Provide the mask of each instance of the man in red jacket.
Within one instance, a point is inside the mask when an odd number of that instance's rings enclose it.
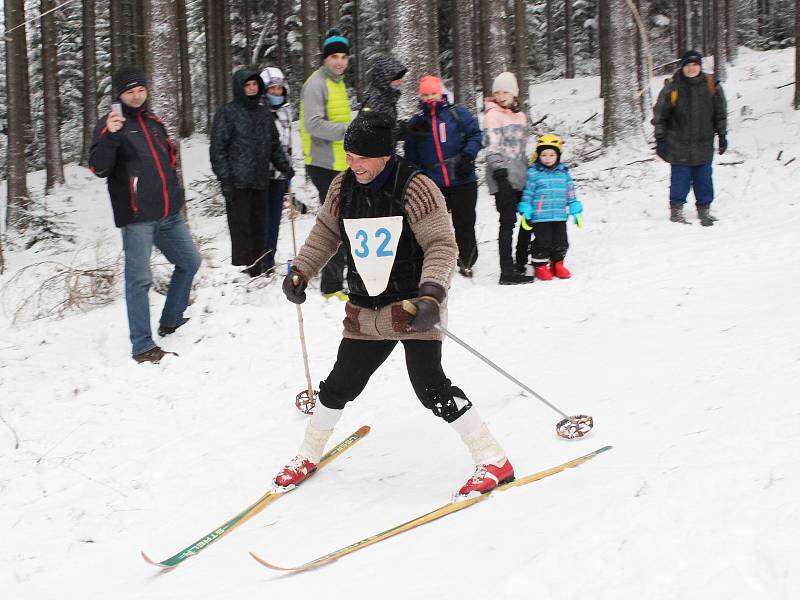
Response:
[[[121,229],[125,262],[125,293],[133,358],[138,362],[159,362],[166,353],[152,340],[148,292],[152,284],[150,257],[154,244],[175,267],[160,320],[159,335],[163,337],[172,333],[188,320],[182,316],[187,306],[193,278],[202,260],[180,211],[184,201],[184,189],[176,168],[175,149],[163,123],[149,111],[147,104],[147,85],[143,70],[136,67],[122,67],[114,74],[112,83],[116,108],[96,124],[89,162],[92,173],[107,179],[115,224]]]

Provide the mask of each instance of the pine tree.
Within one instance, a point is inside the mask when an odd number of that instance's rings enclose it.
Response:
[[[45,131],[46,191],[50,191],[56,186],[65,183],[59,126],[59,106],[58,61],[57,42],[53,10],[55,6],[53,0],[41,0],[41,16],[40,20],[42,45],[43,100]]]
[[[573,14],[572,3],[568,0],[564,2],[565,11],[564,14],[565,23],[564,27],[565,37],[565,78],[571,79],[575,77],[575,66],[574,49],[572,35],[572,28]]]
[[[98,115],[96,46],[95,35],[95,0],[82,0],[82,93],[83,121],[82,125],[83,139],[80,164],[84,166],[88,165],[89,152],[92,141],[93,131]]]
[[[318,7],[317,0],[302,0],[301,4],[302,16],[302,22],[303,72],[302,78],[304,82],[317,66],[318,62],[320,44]]]
[[[795,81],[794,110],[800,110],[800,43],[796,43],[795,48]],[[796,42],[800,42],[800,0],[796,0],[795,5],[795,36]]]
[[[472,50],[474,37],[473,24],[473,3],[460,0],[451,0],[450,5],[453,41],[452,76],[453,81],[454,101],[465,106],[473,113],[477,110],[476,103],[476,96],[474,84],[475,78],[475,71]]]
[[[190,60],[190,53],[186,5],[186,0],[176,0],[177,32],[179,51],[180,83],[180,125],[177,131],[181,138],[192,136],[195,128],[194,106]]]
[[[7,168],[7,222],[9,226],[21,227],[23,213],[28,208],[29,200],[26,175],[25,130],[30,115],[26,113],[28,102],[25,97],[27,76],[26,63],[23,58],[26,54],[25,12],[23,0],[4,0],[6,79],[8,151]]]
[[[609,51],[606,58],[608,66],[608,83],[605,88],[604,100],[603,145],[607,148],[611,146],[622,145],[644,146],[645,140],[643,127],[644,115],[637,93],[638,87],[637,72],[630,66],[636,64],[636,43],[637,29],[626,0],[609,0],[606,5],[608,13],[607,17],[610,28],[605,34],[613,33],[614,38],[613,51],[610,44],[604,46],[604,50]]]
[[[389,0],[389,22],[396,25],[389,30],[396,36],[390,39],[389,45],[400,61],[409,69],[403,79],[403,91],[398,106],[398,114],[402,117],[408,117],[417,109],[417,85],[422,76],[429,74],[439,75],[438,56],[432,55],[432,45],[429,38],[433,35],[435,30],[432,21],[435,16],[430,13],[428,0]]]
[[[481,81],[485,96],[489,96],[491,92],[493,79],[502,72],[508,71],[510,67],[509,52],[510,46],[506,26],[507,20],[505,2],[499,2],[495,0],[481,0],[480,4],[481,38]]]
[[[713,48],[715,76],[717,80],[722,81],[726,80],[726,65],[725,65],[727,54],[725,50],[725,43],[726,39],[725,30],[724,0],[712,0],[712,7],[713,15],[712,22],[714,30],[713,38],[714,42]]]

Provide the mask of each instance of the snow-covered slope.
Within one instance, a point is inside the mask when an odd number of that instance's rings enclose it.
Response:
[[[743,50],[725,85],[730,107],[730,150],[715,166],[717,226],[677,225],[667,222],[668,165],[627,151],[574,168],[585,210],[585,229],[570,228],[572,279],[513,287],[497,286],[496,211],[484,188],[479,201],[480,254],[474,280],[455,279],[451,293],[449,328],[568,413],[593,414],[596,430],[586,439],[566,443],[553,435],[558,416],[451,342],[445,344],[445,371],[470,396],[505,447],[519,475],[543,469],[610,443],[614,449],[581,467],[508,493],[307,574],[287,577],[265,570],[247,556],[250,549],[281,565],[301,562],[427,511],[446,501],[472,470],[458,435],[419,405],[406,378],[402,351],[396,351],[346,413],[334,437],[340,439],[364,423],[374,428],[365,440],[301,488],[171,574],[159,575],[138,556],[141,548],[160,560],[196,539],[260,496],[275,471],[296,452],[306,420],[294,407],[294,395],[305,387],[294,307],[282,298],[279,282],[250,290],[235,281],[224,217],[205,217],[190,205],[191,228],[207,242],[189,323],[163,345],[179,354],[156,365],[137,365],[129,359],[124,299],[82,314],[10,325],[14,303],[32,291],[35,279],[22,279],[4,289],[0,367],[0,590],[8,599],[141,599],[292,597],[296,598],[787,599],[800,597],[800,508],[800,413],[796,396],[800,378],[799,185],[800,115],[790,109],[792,88],[774,89],[792,78],[793,50],[759,53]],[[96,255],[116,257],[120,247],[102,180],[71,166],[66,187],[51,202],[71,212],[81,253],[9,252],[4,285],[23,266],[49,259],[80,263]],[[552,113],[573,129],[599,109],[595,79],[552,82],[531,88],[535,114]],[[303,308],[314,380],[323,379],[334,362],[344,308],[312,293]],[[187,181],[208,177],[207,145],[197,138],[183,145]],[[290,227],[283,223],[279,260],[292,256]],[[309,214],[297,223],[301,241],[313,221]],[[153,293],[154,322],[164,298]]]

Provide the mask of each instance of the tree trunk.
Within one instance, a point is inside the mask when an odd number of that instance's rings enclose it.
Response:
[[[60,139],[59,114],[59,88],[58,77],[57,40],[54,13],[50,11],[55,7],[53,0],[41,0],[40,9],[42,72],[42,87],[45,134],[44,144],[45,148],[46,177],[45,192],[49,193],[53,188],[64,183],[63,159]]]
[[[340,0],[328,0],[328,21],[329,27],[339,27],[341,18],[340,11],[341,13],[341,4]]]
[[[176,0],[177,31],[179,51],[180,85],[180,124],[178,130],[180,138],[190,137],[194,133],[195,127],[193,93],[191,81],[191,75],[188,36],[188,27],[186,9],[186,0]]]
[[[286,45],[285,10],[285,0],[276,0],[275,5],[276,31],[276,46],[277,58],[276,63],[281,70],[287,75]]]
[[[221,6],[219,27],[221,32],[219,36],[221,59],[219,66],[220,70],[219,76],[220,86],[220,93],[223,103],[231,102],[233,98],[231,79],[233,71],[233,61],[232,44],[230,0],[216,0]]]
[[[726,5],[726,47],[727,61],[733,64],[738,54],[738,38],[736,29],[737,19],[737,0],[727,0]],[[797,37],[796,44],[797,46]]]
[[[688,33],[688,29],[687,25],[688,21],[688,13],[687,0],[677,0],[676,5],[676,47],[677,45],[676,55],[680,56],[689,49]]]
[[[351,62],[351,66],[356,92],[356,101],[361,102],[364,88],[363,85],[363,72],[361,60],[363,55],[361,44],[361,31],[359,23],[360,9],[359,4],[359,0],[351,0],[352,6],[352,11],[351,48],[352,57]]]
[[[501,73],[509,70],[510,64],[508,57],[508,50],[509,46],[506,25],[506,17],[505,2],[494,0],[481,0],[481,33],[482,63],[481,67],[484,95],[488,97],[491,93],[493,79]]]
[[[702,0],[702,52],[707,55],[710,53],[712,45],[711,42],[711,0]]]
[[[568,0],[564,2],[565,9],[564,13],[565,23],[565,77],[571,79],[575,77],[574,52],[572,37],[572,25],[573,15],[572,2]]]
[[[516,75],[518,80],[520,91],[519,100],[520,106],[527,109],[528,103],[528,59],[527,36],[526,5],[525,0],[515,0],[514,4],[515,26],[514,32],[515,40],[514,46],[515,54],[514,62]]]
[[[95,0],[83,0],[82,5],[82,62],[83,80],[82,84],[83,122],[83,135],[82,150],[80,162],[81,166],[88,166],[89,151],[91,146],[94,127],[98,118],[97,110],[98,106],[96,45],[95,32]]]
[[[123,24],[123,17],[122,0],[109,0],[109,14],[111,46],[111,61],[112,73],[114,72],[127,62],[125,54],[125,49],[126,45],[123,38],[124,25]]]
[[[796,0],[795,5],[795,37],[796,41],[795,62],[795,81],[794,110],[800,110],[800,43],[796,43],[800,38],[800,0]]]
[[[545,4],[546,40],[547,69],[551,68],[554,58],[553,29],[553,19],[552,0],[546,0]],[[603,0],[600,0],[599,4],[603,4]]]
[[[713,27],[715,28],[713,52],[714,56],[714,66],[715,78],[720,81],[726,80],[726,54],[724,46],[725,40],[725,33],[724,28],[725,24],[723,0],[712,0],[713,18]]]
[[[403,0],[399,2],[392,0],[389,4],[389,20],[396,23],[396,38],[390,39],[389,46],[400,61],[409,68],[403,79],[402,93],[398,106],[398,117],[406,118],[415,112],[417,105],[417,88],[420,78],[427,74],[439,74],[437,57],[431,56],[431,44],[429,38],[434,30],[432,20],[435,16],[429,12],[429,0]]]
[[[301,14],[302,22],[303,68],[303,82],[307,79],[316,67],[318,62],[320,43],[317,0],[302,0]]]
[[[609,13],[606,2],[600,1],[597,8],[598,28],[599,61],[600,63],[600,98],[606,98],[608,94],[609,72],[609,56],[611,52],[611,38],[610,23],[608,19]]]
[[[219,106],[229,101],[232,95],[231,84],[232,56],[230,38],[230,8],[228,0],[206,0],[205,6],[206,10],[205,26],[207,59],[206,63],[207,75],[207,107],[208,127],[210,132],[213,115]]]
[[[428,52],[435,62],[434,72],[438,74],[441,72],[439,56],[439,37],[438,0],[428,0],[428,12],[430,28],[428,36],[429,49]]]
[[[450,4],[451,26],[453,34],[453,57],[452,66],[454,101],[465,106],[472,112],[476,113],[476,96],[474,84],[475,76],[474,64],[472,60],[473,52],[473,3],[460,0],[451,0]]]
[[[606,148],[613,146],[644,147],[645,141],[643,125],[644,117],[637,93],[637,72],[630,66],[636,64],[636,43],[637,29],[626,0],[608,0],[607,6],[608,14],[607,18],[614,37],[613,49],[608,56],[608,82],[604,99],[603,144]]]
[[[26,44],[26,27],[21,24],[25,22],[24,0],[4,0],[5,31],[10,32],[5,35],[7,130],[7,206],[6,221],[9,226],[19,227],[23,225],[24,211],[28,209],[29,199],[26,178],[25,129],[30,116],[26,116],[26,107],[30,104],[24,97],[26,88],[25,83],[29,74],[25,68]]]

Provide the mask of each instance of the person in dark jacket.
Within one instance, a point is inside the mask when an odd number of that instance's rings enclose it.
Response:
[[[668,80],[660,93],[654,109],[653,123],[657,147],[656,154],[671,165],[670,205],[671,211],[670,221],[688,223],[683,213],[683,208],[690,189],[694,190],[698,215],[702,226],[710,226],[717,219],[710,214],[710,206],[714,198],[712,168],[714,136],[718,135],[718,152],[721,156],[727,149],[727,112],[725,96],[722,87],[712,74],[702,72],[702,55],[695,49],[685,53],[681,61],[681,68]]]
[[[295,174],[281,144],[280,138],[271,110],[261,102],[266,88],[258,70],[244,67],[233,74],[233,101],[220,107],[214,116],[210,140],[210,156],[212,169],[220,182],[225,200],[232,247],[232,265],[246,266],[246,272],[253,277],[259,275],[265,268],[264,262],[267,197],[270,184],[270,162],[289,181]]]
[[[107,179],[115,224],[121,230],[125,262],[125,293],[133,358],[138,362],[159,362],[166,352],[152,340],[148,292],[152,284],[150,260],[153,244],[175,266],[162,313],[158,333],[162,337],[172,333],[187,321],[183,314],[188,304],[193,278],[202,261],[180,210],[184,202],[184,190],[176,169],[176,152],[164,125],[147,107],[147,83],[143,71],[136,67],[121,67],[112,77],[115,109],[96,123],[88,164],[94,174]]]
[[[420,80],[421,111],[412,117],[408,124],[409,133],[404,144],[404,157],[420,167],[440,188],[452,217],[456,240],[459,250],[458,267],[461,275],[472,278],[472,268],[477,259],[478,251],[475,235],[475,211],[477,200],[477,179],[474,162],[482,144],[482,132],[475,117],[463,106],[450,104],[444,95],[441,79],[429,74]]]
[[[391,54],[376,57],[370,73],[370,84],[365,93],[361,110],[379,112],[386,114],[395,122],[397,121],[397,104],[401,95],[402,79],[407,71],[407,67]]]

